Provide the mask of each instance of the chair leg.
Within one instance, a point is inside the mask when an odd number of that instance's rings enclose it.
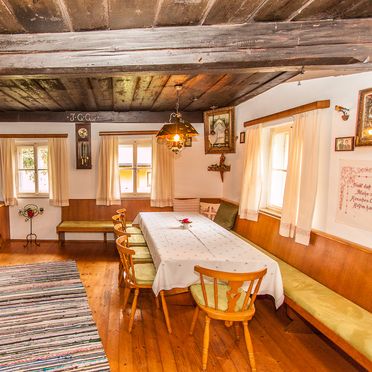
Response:
[[[134,297],[131,310],[129,325],[129,326],[128,330],[130,334],[131,333],[133,325],[134,318],[136,310],[137,305],[137,301],[139,293],[139,289],[137,287],[135,290]]]
[[[205,326],[203,342],[202,364],[203,371],[205,371],[207,367],[208,352],[209,344],[209,331],[210,319],[206,314],[205,322]]]
[[[123,306],[123,310],[125,310],[130,294],[131,290],[131,288],[126,286],[124,290],[124,297]]]
[[[245,339],[248,352],[251,369],[252,371],[256,371],[256,367],[254,355],[253,347],[251,338],[248,327],[248,322],[244,320],[243,324]]]
[[[169,334],[173,333],[172,332],[169,316],[168,310],[164,294],[164,291],[160,291],[160,293],[162,304],[164,314],[165,318],[166,324]]]
[[[124,278],[123,273],[123,267],[121,262],[119,262],[119,268],[118,277],[118,281],[119,287],[122,287]]]
[[[240,329],[239,324],[240,326],[239,322],[234,322],[235,333],[236,339],[237,340],[241,339],[240,338],[240,334],[239,331]]]
[[[192,320],[192,322],[189,334],[192,335],[195,327],[199,312],[199,308],[197,305],[196,308],[195,308]]]
[[[157,309],[160,309],[160,305],[158,296],[156,296],[155,299]]]

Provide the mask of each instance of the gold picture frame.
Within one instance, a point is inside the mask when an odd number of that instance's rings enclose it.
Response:
[[[204,129],[205,149],[205,153],[208,154],[235,153],[235,118],[234,107],[224,107],[226,108],[221,108],[204,112]]]
[[[359,92],[357,124],[355,146],[372,146],[372,88],[368,89],[362,90]]]

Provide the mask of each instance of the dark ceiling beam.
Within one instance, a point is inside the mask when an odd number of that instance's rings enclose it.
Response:
[[[142,124],[151,123],[162,123],[167,122],[171,113],[170,111],[153,112],[149,111],[129,111],[125,112],[103,111],[94,111],[90,112],[80,111],[53,112],[49,111],[24,112],[14,111],[10,111],[6,112],[0,112],[0,122],[59,122],[61,123],[66,122],[77,123],[75,122],[120,123],[138,123]],[[184,112],[182,117],[193,123],[203,123],[203,113],[199,111],[194,111],[192,112]]]
[[[0,75],[11,75],[87,73],[104,73],[108,74],[119,72],[171,72],[175,70],[185,72],[194,72],[241,69],[258,68],[279,68],[291,66],[316,65],[339,65],[362,62],[369,59],[372,53],[372,19],[355,19],[351,20],[263,23],[252,23],[241,25],[167,27],[84,32],[8,35],[0,35]]]

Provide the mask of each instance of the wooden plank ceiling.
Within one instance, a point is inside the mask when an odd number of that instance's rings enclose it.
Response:
[[[366,18],[372,16],[372,2],[368,0],[0,0],[0,33],[21,33],[81,31],[152,27],[200,25],[235,24],[250,22],[315,20],[330,19]]]
[[[180,100],[180,106],[182,111],[196,111],[207,110],[212,106],[234,105],[252,97],[296,75],[297,71],[284,72],[222,74],[172,75],[133,75],[109,77],[87,77],[81,78],[71,77],[8,79],[0,79],[0,111],[72,111],[76,110],[87,111],[168,111],[175,109],[176,95],[174,85],[183,84]]]
[[[181,111],[199,111],[206,110],[213,106],[235,105],[267,90],[299,74],[300,68],[289,71],[285,69],[260,70],[266,63],[262,63],[255,71],[240,71],[208,72],[186,71],[184,76],[181,71],[138,73],[139,69],[129,74],[127,69],[121,74],[110,74],[108,70],[98,75],[88,73],[84,75],[56,75],[52,73],[41,76],[0,76],[0,111],[67,111],[71,110],[92,111],[171,111],[175,105],[175,85],[182,83],[184,87],[181,97]],[[244,24],[263,22],[288,22],[336,19],[367,18],[372,16],[372,0],[366,0],[0,0],[0,34],[48,33],[77,32],[100,30],[115,30],[133,28],[155,28],[171,26],[198,26]],[[243,45],[241,50],[245,49],[250,45]],[[9,56],[14,52],[5,51]]]

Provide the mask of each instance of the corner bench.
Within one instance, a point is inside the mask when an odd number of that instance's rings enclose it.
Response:
[[[59,244],[63,247],[65,240],[65,233],[68,232],[70,233],[73,232],[88,233],[86,232],[103,233],[104,235],[104,240],[107,244],[107,233],[113,233],[113,225],[112,221],[62,221],[56,228],[58,235]]]
[[[278,262],[282,274],[286,305],[292,309],[311,324],[365,368],[372,371],[372,314],[368,311],[347,299],[298,270],[292,266],[286,263],[245,238],[232,231],[235,234],[273,259]]]

